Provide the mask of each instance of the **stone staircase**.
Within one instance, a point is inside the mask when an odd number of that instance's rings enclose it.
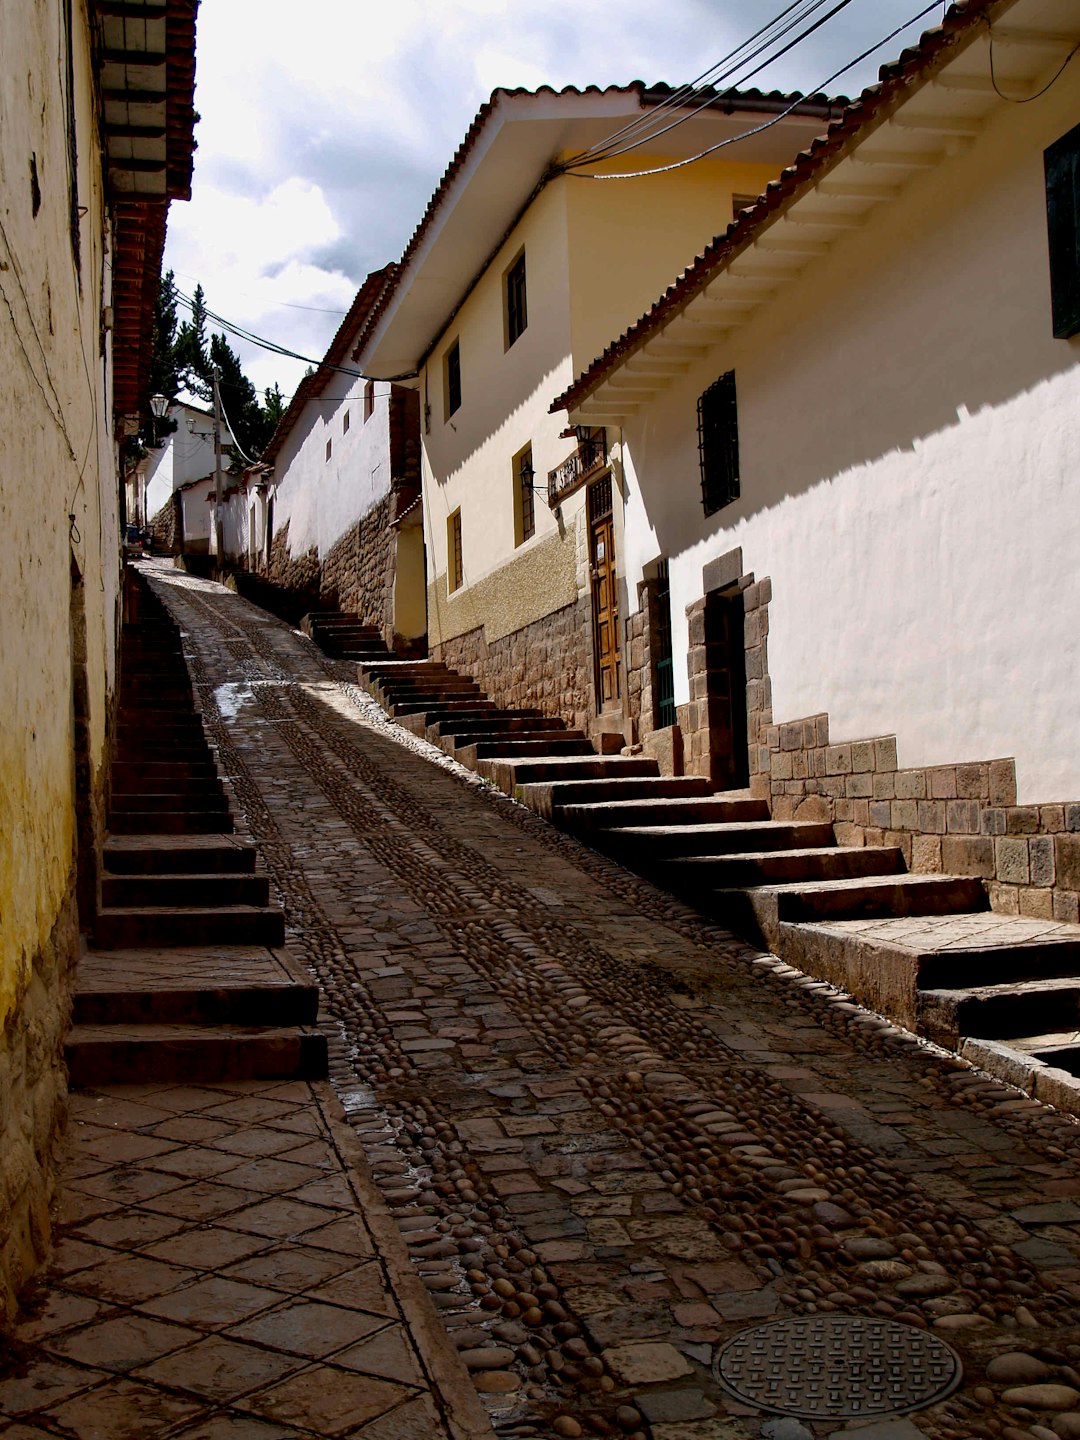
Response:
[[[1030,1063],[1080,1076],[1080,926],[992,914],[982,882],[964,875],[909,874],[899,848],[841,846],[828,822],[771,820],[767,805],[746,792],[716,793],[704,778],[661,776],[654,760],[641,756],[597,755],[586,737],[536,710],[500,710],[472,680],[435,661],[360,661],[359,682],[408,730],[432,742],[548,820],[677,895],[695,908],[798,968],[849,992],[860,1002],[953,1049],[971,1040],[1003,1044]]]
[[[311,638],[328,657],[335,659],[354,660],[362,664],[393,659],[393,653],[386,645],[378,628],[361,622],[360,617],[354,613],[335,611],[309,612],[300,620],[300,629]]]
[[[255,847],[235,836],[227,798],[197,715],[177,629],[136,570],[128,568],[129,610],[136,618],[124,626],[121,649],[122,669],[107,838],[103,848],[97,911],[76,975],[73,1020],[65,1051],[73,1085],[114,1083],[322,1077],[327,1071],[326,1038],[315,1030],[318,990],[284,952],[284,913],[270,903],[268,878],[257,871]]]

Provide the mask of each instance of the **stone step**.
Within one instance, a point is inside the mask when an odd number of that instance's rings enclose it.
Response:
[[[495,757],[511,759],[533,757],[594,756],[596,752],[592,744],[581,732],[551,736],[541,735],[533,737],[522,735],[468,742],[457,747],[446,746],[463,765],[475,770],[480,760]]]
[[[365,668],[361,678],[374,682],[393,679],[405,681],[410,679],[427,681],[434,684],[448,678],[470,679],[446,666],[430,660],[406,660],[390,658]]]
[[[658,819],[668,824],[699,823],[729,823],[769,820],[769,810],[765,802],[747,797],[732,798],[724,795],[691,794],[645,797],[581,802],[559,806],[559,823],[574,831],[591,833],[596,830],[612,830],[622,826],[646,826]]]
[[[103,868],[112,875],[199,874],[255,872],[256,850],[249,842],[233,837],[202,835],[167,837],[155,834],[147,835],[132,834],[127,836],[110,836],[103,848]]]
[[[579,735],[584,732],[569,729],[564,719],[533,713],[501,710],[492,706],[489,713],[470,718],[466,716],[437,722],[432,728],[439,740],[480,740],[524,732],[532,734],[546,733]]]
[[[207,759],[200,762],[160,761],[140,761],[136,760],[114,761],[111,772],[113,792],[143,789],[158,793],[175,786],[186,787],[192,783],[208,781],[219,783],[216,767]]]
[[[1020,1040],[1019,1048],[1029,1051],[1030,1038],[1040,1039],[1052,1034],[1062,1043],[1072,1043],[1080,1029],[1080,972],[1067,977],[1055,979],[1030,979],[1015,983],[985,986],[974,989],[923,989],[918,996],[919,1031],[929,1038],[949,1048],[958,1048],[961,1038]]]
[[[127,711],[121,710],[117,716],[116,735],[118,740],[156,735],[165,738],[205,738],[201,720],[194,712],[183,714],[159,710]]]
[[[486,698],[477,683],[470,679],[459,679],[433,682],[426,679],[381,681],[376,686],[376,694],[391,703],[416,702],[430,700],[474,698],[474,701]]]
[[[201,811],[187,811],[178,809],[173,811],[138,811],[109,813],[108,826],[111,835],[221,835],[231,833],[235,827],[229,812]]]
[[[217,907],[183,906],[101,907],[92,923],[95,948],[104,949],[214,945],[260,945],[273,948],[285,944],[284,913],[276,907],[236,904]]]
[[[818,882],[778,889],[776,893],[778,919],[782,922],[952,914],[989,908],[981,881],[973,877],[930,874],[900,874],[872,878]]]
[[[518,787],[517,798],[536,814],[564,826],[563,815],[568,806],[580,804],[597,804],[644,799],[663,801],[670,799],[707,797],[711,792],[710,782],[702,777],[681,776],[673,777],[654,773],[628,778],[618,776],[576,780],[571,779],[524,783]]]
[[[518,787],[562,780],[596,780],[622,777],[659,776],[657,762],[649,757],[549,756],[544,758],[515,760],[496,758],[477,761],[477,773],[508,794],[517,794]]]
[[[185,1024],[306,1025],[315,1023],[318,1011],[318,987],[285,951],[259,947],[227,946],[86,951],[77,968],[73,999],[73,1023],[102,1025],[123,1024]]]
[[[104,873],[101,878],[101,905],[108,908],[191,906],[206,907],[239,905],[265,907],[270,904],[268,876],[251,873],[215,873],[189,874],[185,873],[117,876]]]
[[[135,811],[147,813],[178,811],[187,811],[194,814],[205,813],[228,812],[228,798],[223,791],[220,780],[210,782],[194,782],[190,788],[181,787],[162,793],[150,793],[143,790],[114,792],[110,800],[110,816]]]
[[[406,699],[385,697],[381,694],[374,696],[391,717],[396,717],[419,713],[426,713],[439,706],[446,713],[447,703],[440,695],[432,693]]]
[[[1010,1048],[1052,1067],[1062,1070],[1073,1076],[1080,1076],[1080,1039],[1065,1032],[1050,1032],[1009,1040]],[[1077,1114],[1075,1107],[1071,1113]]]
[[[593,842],[612,854],[646,858],[651,862],[670,857],[731,855],[774,850],[828,847],[835,843],[832,827],[828,822],[755,820],[743,822],[628,826],[593,831]]]
[[[214,751],[205,741],[190,745],[171,743],[140,743],[132,741],[118,745],[114,757],[114,764],[126,765],[135,764],[168,764],[174,760],[182,764],[212,768],[217,773],[213,760]]]
[[[862,878],[904,873],[903,854],[898,847],[842,847],[834,845],[712,856],[685,856],[665,858],[655,862],[655,873],[660,882],[683,894],[701,895],[706,890]]]
[[[298,1026],[278,1027],[157,1025],[81,1025],[71,1028],[64,1048],[71,1084],[81,1087],[110,1084],[165,1083],[216,1083],[228,1081],[325,1078],[329,1069],[326,1037],[317,1031]]]
[[[854,993],[861,1003],[915,1030],[923,1026],[922,1008],[930,1015],[937,1001],[923,1001],[923,993],[979,991],[997,985],[1080,975],[1080,926],[991,913],[983,896],[978,909],[948,914],[778,924],[761,902],[777,892],[763,889],[744,893],[758,899],[760,917],[769,933],[768,946],[793,966]]]
[[[438,703],[413,712],[404,713],[394,717],[402,727],[423,738],[428,738],[428,732],[438,724],[444,722],[452,722],[458,715],[481,715],[485,709],[495,710],[489,703],[479,706],[475,700],[461,700]]]

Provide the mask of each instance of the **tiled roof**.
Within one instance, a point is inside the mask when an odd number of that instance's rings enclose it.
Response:
[[[371,273],[366,277],[320,363],[313,373],[302,378],[289,405],[283,414],[262,456],[263,463],[272,464],[298,420],[307,402],[321,392],[336,372],[334,367],[341,366],[348,358],[352,342],[384,289],[392,280],[397,268],[392,262],[382,269]]]
[[[126,198],[114,189],[113,328],[113,404],[116,415],[136,414],[147,408],[147,392],[152,349],[153,316],[164,248],[167,210],[170,199],[190,199],[195,139],[194,83],[197,0],[168,0],[165,24],[165,173],[163,194],[150,198]],[[107,154],[102,159],[108,175],[113,175],[113,163]]]
[[[675,89],[664,83],[648,85],[636,80],[625,86],[601,87],[594,84],[583,88],[570,85],[558,90],[546,85],[533,90],[522,87],[496,89],[478,111],[427,205],[425,212],[403,251],[393,283],[389,284],[368,317],[358,343],[358,348],[375,327],[391,300],[400,281],[434,221],[454,181],[464,167],[502,99],[520,96],[578,96],[611,93],[637,96],[642,109],[668,103]],[[821,95],[804,96],[799,93],[766,92],[753,88],[743,91],[731,89],[716,93],[710,107],[728,115],[742,109],[753,112],[777,113],[794,105],[793,114],[827,119],[840,114],[847,103],[846,97],[831,100]]]
[[[970,38],[973,31],[986,23],[987,14],[1000,0],[958,0],[950,8],[941,25],[924,33],[917,45],[905,49],[896,61],[881,66],[878,83],[866,88],[855,101],[847,104],[839,117],[769,185],[755,204],[744,209],[634,325],[613,341],[570,387],[555,398],[549,411],[572,410],[584,400],[625,360],[639,349],[711,282],[737,254],[742,252],[780,206],[812,187],[824,169],[854,148],[879,119],[887,117],[920,85],[935,62],[944,63],[953,49]]]

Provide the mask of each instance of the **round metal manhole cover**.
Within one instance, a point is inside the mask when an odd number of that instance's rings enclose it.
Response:
[[[850,1419],[899,1415],[922,1409],[948,1396],[959,1385],[963,1372],[958,1355],[943,1340],[911,1326],[874,1318],[833,1315],[781,1320],[740,1333],[721,1348],[712,1366],[718,1382],[734,1399],[766,1411],[803,1418]]]

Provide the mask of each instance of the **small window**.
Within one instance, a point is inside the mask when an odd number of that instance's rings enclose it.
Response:
[[[463,582],[463,560],[461,514],[459,507],[447,519],[447,589],[450,594],[460,588]]]
[[[513,459],[513,481],[515,536],[515,546],[519,546],[532,537],[535,532],[534,484],[535,479],[531,445],[526,445]]]
[[[1080,126],[1076,126],[1044,152],[1053,333],[1056,338],[1067,338],[1080,331]]]
[[[709,516],[739,497],[739,456],[735,372],[730,371],[723,375],[701,395],[698,401],[698,434],[700,467],[704,513]]]
[[[373,380],[368,380],[365,385],[364,393],[363,412],[364,423],[366,424],[371,417],[374,411],[375,395],[375,384]]]
[[[459,344],[456,340],[446,353],[444,364],[445,374],[445,411],[447,420],[460,408],[462,401],[460,355]]]
[[[327,439],[325,447],[325,461],[328,462],[331,460],[332,452],[332,439]]]
[[[506,349],[510,348],[527,328],[527,307],[525,254],[523,250],[507,271],[505,279],[506,325]]]
[[[342,433],[345,434],[349,431],[351,422],[350,417],[350,413],[348,409],[346,409],[343,416],[342,427]]]

